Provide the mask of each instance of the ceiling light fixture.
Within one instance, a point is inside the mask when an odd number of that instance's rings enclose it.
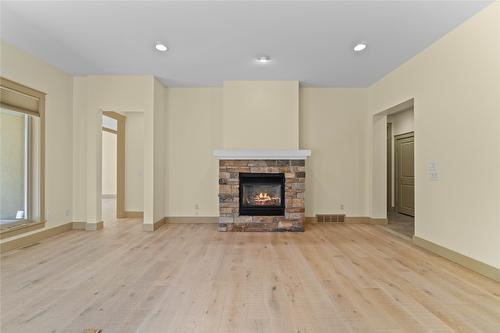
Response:
[[[159,52],[164,52],[168,50],[167,46],[160,42],[157,42],[155,46],[156,50],[161,51]]]
[[[353,50],[356,52],[359,52],[365,50],[367,46],[367,44],[363,42],[361,42],[354,46]]]
[[[270,58],[269,56],[259,56],[261,57],[257,57],[257,59],[256,59],[258,63],[263,64],[269,63],[271,59]]]

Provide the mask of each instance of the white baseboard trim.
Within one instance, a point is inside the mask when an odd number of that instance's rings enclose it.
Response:
[[[87,222],[85,226],[85,230],[88,231],[95,231],[103,229],[103,221],[102,221],[95,223],[91,223]]]
[[[124,212],[125,218],[142,218],[144,217],[144,213],[141,211],[126,211]]]
[[[174,224],[217,224],[219,221],[219,217],[215,217],[191,216],[184,216],[180,217],[166,217],[166,219],[167,223]]]
[[[427,250],[447,259],[467,268],[475,272],[492,279],[500,283],[500,269],[489,265],[464,255],[427,240],[420,237],[413,235],[413,242],[415,245]]]
[[[156,231],[158,229],[162,226],[166,224],[166,219],[165,217],[153,223],[143,223],[143,231],[150,232]]]
[[[68,231],[72,230],[72,222],[67,223],[63,224],[49,228],[40,229],[40,230],[34,233],[19,237],[11,240],[7,240],[3,241],[0,245],[0,249],[1,253],[28,246],[36,243],[45,239],[59,234]]]

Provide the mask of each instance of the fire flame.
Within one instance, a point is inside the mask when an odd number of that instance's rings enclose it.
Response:
[[[257,195],[256,196],[255,200],[260,201],[268,201],[272,200],[268,193],[260,193]]]
[[[265,193],[260,192],[262,193],[255,194],[253,198],[253,201],[255,205],[263,206],[272,205],[279,205],[280,203],[280,198],[278,197],[273,197],[269,195],[270,194],[263,192]]]

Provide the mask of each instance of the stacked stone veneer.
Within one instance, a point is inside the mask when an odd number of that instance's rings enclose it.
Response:
[[[219,160],[219,231],[304,231],[305,211],[305,205],[304,201],[305,193],[305,160]],[[239,173],[283,173],[285,177],[285,216],[239,216]]]

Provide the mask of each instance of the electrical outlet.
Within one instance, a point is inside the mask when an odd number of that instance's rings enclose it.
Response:
[[[342,210],[343,212],[344,208],[344,204],[340,204],[340,210]]]
[[[199,208],[199,204],[195,204],[195,209],[198,210]]]
[[[70,217],[71,213],[70,209],[66,209],[65,213],[65,217]]]

